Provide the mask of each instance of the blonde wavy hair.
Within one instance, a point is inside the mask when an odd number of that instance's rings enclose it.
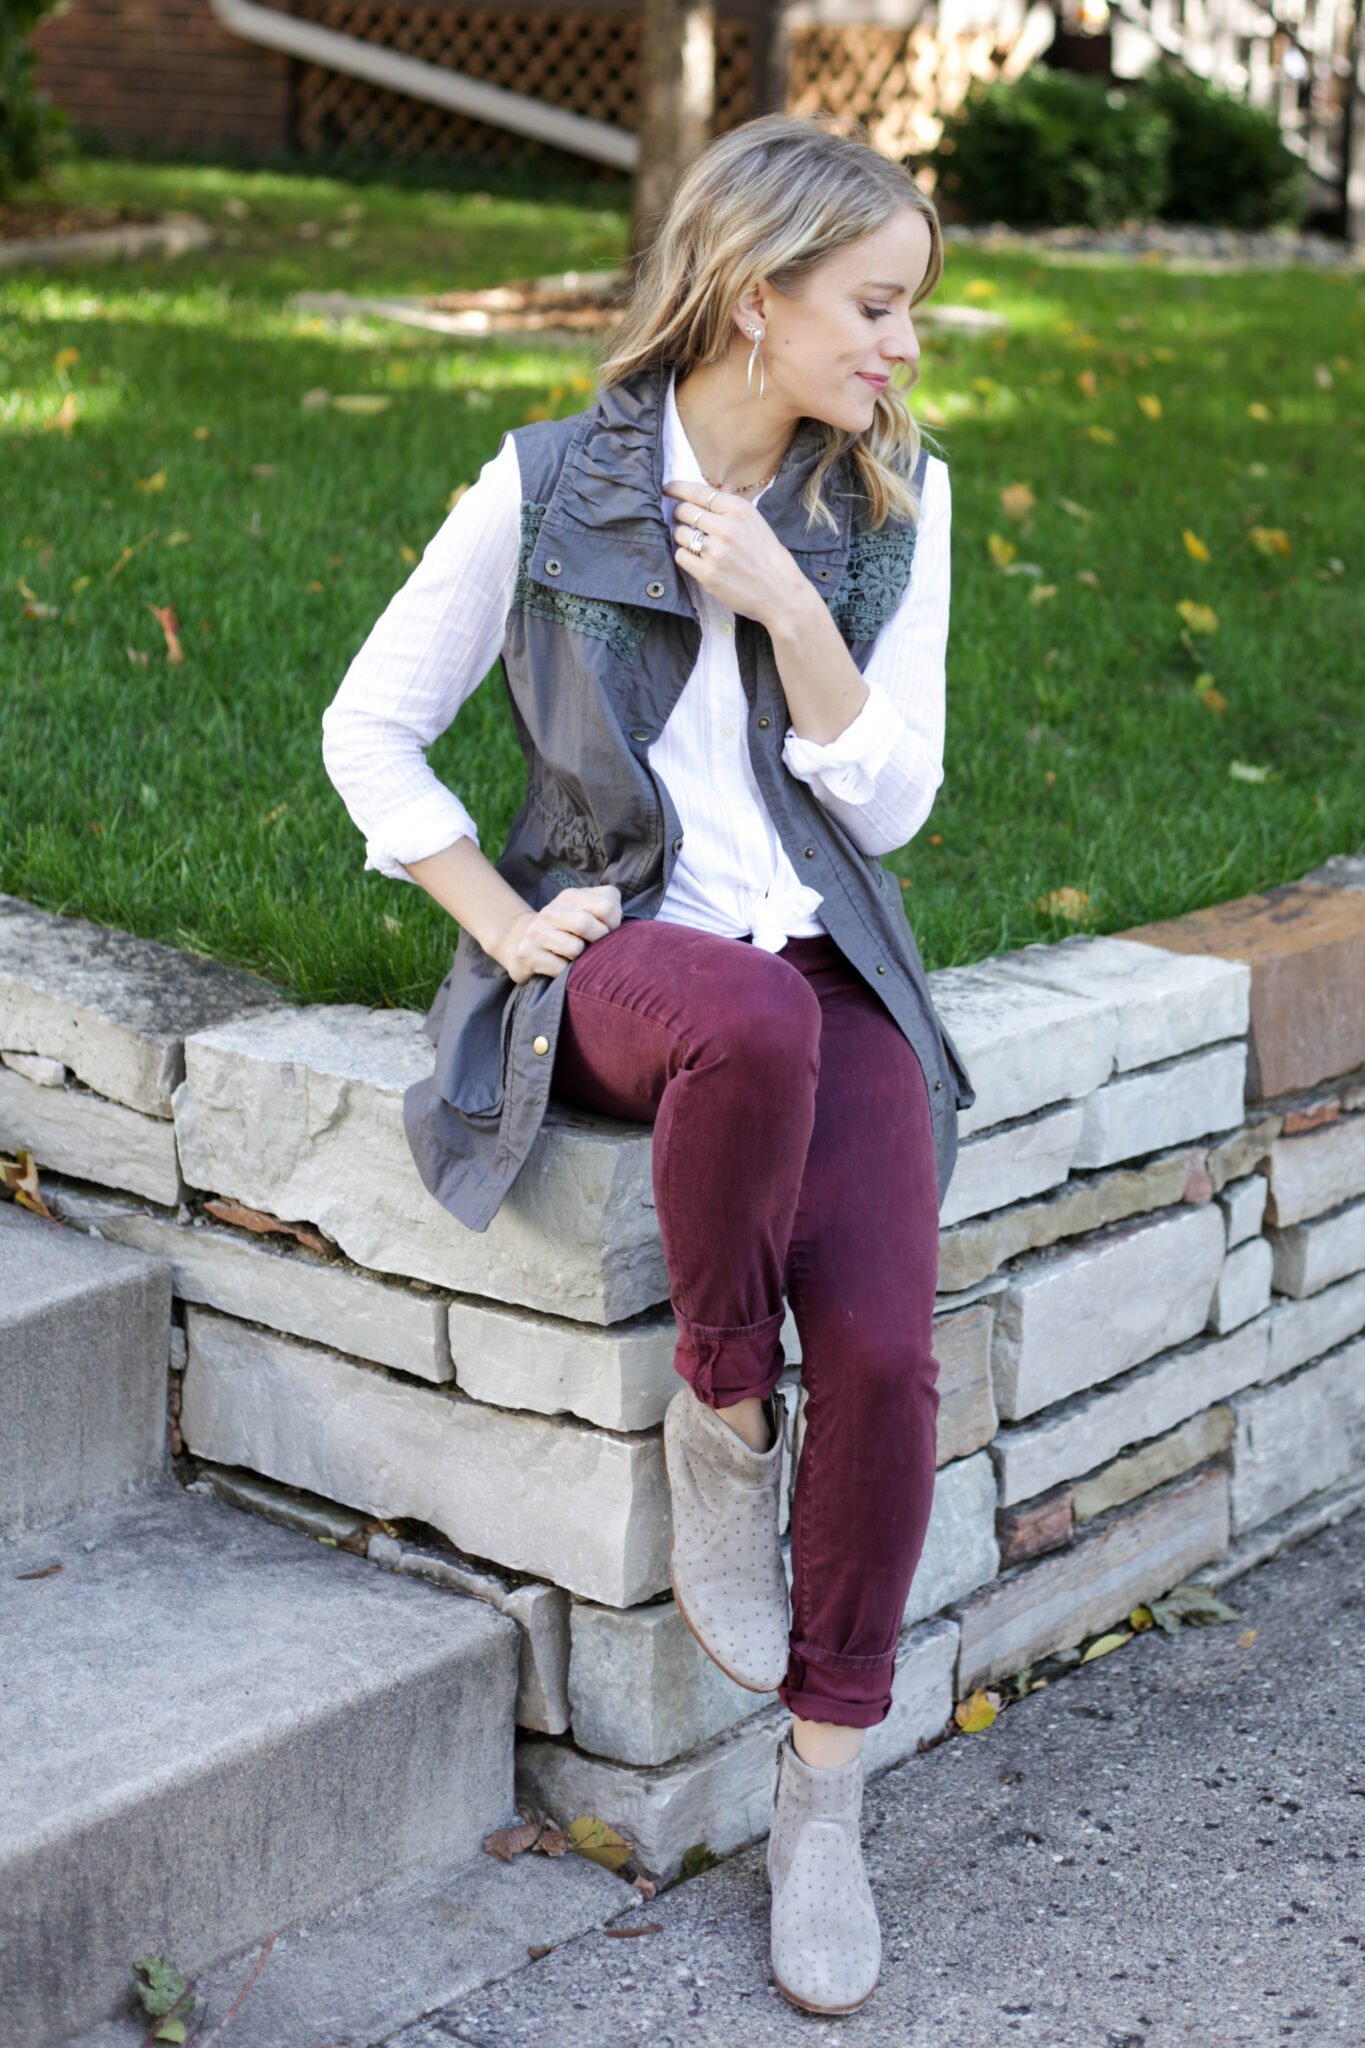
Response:
[[[631,295],[598,369],[598,388],[606,389],[650,365],[670,364],[681,378],[695,366],[722,361],[733,343],[732,309],[748,289],[763,280],[779,292],[795,296],[829,253],[879,228],[902,206],[919,211],[930,226],[930,261],[913,305],[930,296],[943,272],[944,248],[937,211],[904,167],[878,153],[861,123],[841,133],[831,115],[802,116],[774,113],[748,121],[714,139],[686,170],[637,272]],[[801,497],[809,518],[838,531],[822,489],[833,466],[846,456],[868,505],[868,525],[879,528],[893,513],[918,521],[919,504],[912,477],[924,437],[905,397],[918,378],[917,366],[900,389],[890,382],[877,398],[871,425],[854,434],[816,420],[826,442]]]

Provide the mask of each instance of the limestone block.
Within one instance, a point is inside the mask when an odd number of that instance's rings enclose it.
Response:
[[[1077,1524],[1089,1521],[1164,1484],[1225,1451],[1233,1439],[1236,1422],[1231,1407],[1219,1402],[1135,1451],[1128,1452],[1071,1488],[1073,1521]]]
[[[1266,1319],[1269,1336],[1269,1357],[1261,1379],[1268,1381],[1277,1379],[1312,1359],[1320,1356],[1365,1329],[1365,1272],[1361,1272],[1300,1300],[1282,1299],[1274,1303]]]
[[[1114,1006],[1118,1018],[1114,1065],[1119,1072],[1164,1061],[1218,1041],[1246,1035],[1249,1022],[1250,970],[1240,962],[1166,951],[1128,939],[1077,934],[1054,943],[1030,945],[992,961],[1001,971]]]
[[[365,1517],[317,1495],[292,1489],[237,1468],[201,1463],[198,1474],[186,1491],[208,1495],[272,1522],[335,1545],[346,1545],[357,1554],[365,1553]]]
[[[1267,1239],[1258,1236],[1241,1244],[1227,1254],[1214,1293],[1210,1309],[1209,1328],[1225,1334],[1261,1314],[1270,1306],[1273,1251]]]
[[[1365,1464],[1365,1340],[1355,1340],[1284,1380],[1246,1392],[1233,1403],[1238,1425],[1233,1451],[1232,1511],[1234,1531],[1243,1531],[1356,1474]]]
[[[398,1540],[380,1535],[370,1537],[368,1551],[371,1560],[401,1575],[418,1579],[464,1596],[482,1600],[518,1622],[521,1632],[516,1718],[517,1726],[545,1734],[561,1734],[568,1729],[569,1598],[562,1588],[533,1582],[515,1585],[488,1570],[476,1568],[439,1552],[410,1547]]]
[[[681,1382],[672,1362],[679,1330],[669,1303],[605,1328],[464,1297],[451,1302],[449,1309],[449,1346],[457,1382],[472,1398],[546,1414],[569,1413],[612,1430],[637,1430],[656,1426]]]
[[[532,1739],[520,1741],[517,1751],[517,1796],[534,1810],[564,1824],[581,1813],[597,1814],[626,1831],[635,1844],[635,1864],[663,1883],[677,1875],[687,1849],[702,1843],[721,1855],[766,1836],[771,1820],[777,1750],[791,1717],[777,1702],[662,1767],[636,1766],[587,1755],[568,1744]],[[951,1674],[957,1646],[956,1625],[937,1620],[905,1636],[898,1652],[890,1716],[865,1738],[866,1769],[875,1772],[916,1753],[919,1741],[940,1734],[953,1708]]]
[[[943,1233],[940,1242],[939,1285],[946,1292],[969,1288],[1019,1255],[1188,1198],[1191,1152],[1185,1146],[1136,1166],[1127,1166],[1085,1177],[1075,1177],[1054,1194],[961,1224]]]
[[[570,1614],[569,1693],[573,1739],[584,1750],[625,1763],[657,1765],[699,1745],[754,1713],[765,1704],[765,1697],[731,1681],[702,1650],[672,1601],[624,1611],[575,1601]]]
[[[994,1308],[989,1299],[935,1317],[933,1327],[935,1355],[939,1363],[937,1434],[937,1460],[939,1467],[966,1457],[989,1442],[998,1424],[990,1377],[990,1347]]]
[[[229,1196],[284,1218],[314,1222],[360,1265],[414,1277],[459,1291],[602,1323],[619,1321],[669,1296],[652,1196],[651,1129],[594,1118],[557,1106],[488,1232],[468,1231],[426,1192],[412,1159],[401,1119],[405,1087],[430,1073],[433,1051],[418,1014],[341,1005],[269,1012],[196,1034],[185,1042],[186,1078],[173,1097],[185,1174],[193,1186]]]
[[[1070,1486],[1064,1486],[999,1512],[996,1521],[1002,1568],[1012,1567],[1028,1559],[1069,1545],[1072,1534],[1072,1503]]]
[[[1228,1184],[1218,1198],[1226,1223],[1228,1248],[1235,1248],[1255,1236],[1261,1231],[1267,1196],[1267,1180],[1262,1174],[1252,1174]]]
[[[1365,1199],[1320,1218],[1267,1232],[1274,1249],[1273,1286],[1277,1292],[1299,1298],[1315,1293],[1350,1275],[1365,1271]]]
[[[519,1739],[516,1751],[517,1804],[564,1826],[581,1814],[596,1814],[627,1833],[634,1845],[633,1866],[663,1883],[677,1876],[687,1849],[702,1843],[721,1856],[764,1837],[770,1828],[777,1749],[791,1717],[775,1702],[698,1749],[661,1766],[633,1766],[589,1755],[568,1744],[533,1738]]]
[[[184,1073],[182,1042],[188,1034],[232,1017],[282,1003],[281,992],[266,981],[193,954],[87,921],[42,911],[13,897],[0,895],[0,1040],[8,1051],[43,1055],[66,1064],[89,1089],[148,1116],[171,1119],[171,1094]]]
[[[1268,1220],[1281,1228],[1327,1212],[1365,1194],[1365,1116],[1357,1115],[1341,1119],[1301,1135],[1280,1137],[1270,1152]]]
[[[1150,1439],[1263,1377],[1268,1351],[1268,1330],[1265,1320],[1250,1323],[1224,1337],[1202,1340],[1135,1368],[1100,1391],[1065,1402],[1017,1428],[1002,1428],[992,1448],[997,1468],[1001,1505],[1010,1505],[1092,1472],[1126,1447]]]
[[[988,1126],[1017,1119],[1046,1106],[1087,1095],[1105,1081],[1112,1070],[1118,1020],[1113,1005],[1022,981],[990,961],[973,966],[935,970],[928,978],[934,1004],[969,1068],[976,1091],[976,1103],[959,1116],[959,1136],[963,1139]]]
[[[1239,1124],[1243,1120],[1246,1050],[1244,1042],[1234,1041],[1154,1067],[1142,1069],[1114,1079],[1089,1097],[1074,1160],[1076,1170],[1113,1164]]]
[[[932,1615],[995,1577],[1000,1565],[995,1525],[997,1494],[995,1475],[989,1454],[982,1450],[938,1468],[928,1528],[902,1620],[905,1626]]]
[[[1133,1606],[1160,1596],[1226,1550],[1229,1534],[1229,1483],[1227,1471],[1215,1467],[1174,1484],[1078,1538],[1068,1550],[1028,1565],[978,1594],[959,1611],[961,1642],[955,1690],[957,1698],[1077,1643],[1125,1616]]]
[[[1206,1157],[1207,1172],[1214,1192],[1219,1193],[1234,1180],[1261,1169],[1283,1125],[1283,1116],[1275,1115],[1258,1115],[1241,1129],[1209,1146]]]
[[[193,1305],[186,1311],[189,1348],[180,1427],[195,1455],[248,1468],[386,1519],[425,1522],[468,1554],[554,1581],[589,1598],[623,1606],[650,1598],[668,1585],[671,1517],[659,1438],[613,1434],[464,1400],[450,1392],[415,1386],[325,1349],[267,1333]]]
[[[967,1141],[960,1147],[951,1180],[939,1209],[941,1226],[947,1228],[967,1218],[1008,1205],[1058,1185],[1068,1176],[1080,1137],[1084,1112],[1079,1104],[1069,1104]]]
[[[131,1191],[166,1205],[176,1205],[184,1196],[173,1124],[72,1084],[56,1088],[32,1081],[7,1066],[0,1068],[0,1149],[13,1155],[21,1146],[30,1150],[41,1168]],[[5,935],[5,921],[0,918],[0,941]]]
[[[1347,1074],[1365,1062],[1365,894],[1309,881],[1278,887],[1170,920],[1133,929],[1119,936],[1185,952],[1248,962],[1251,967],[1249,1100],[1266,1099],[1310,1088],[1326,1078]]]
[[[263,1239],[223,1226],[179,1223],[115,1196],[63,1187],[58,1196],[63,1217],[106,1239],[151,1251],[170,1261],[176,1296],[351,1354],[437,1384],[450,1380],[445,1298],[326,1259],[281,1239]]]
[[[992,1375],[1000,1415],[1017,1420],[1177,1345],[1203,1329],[1225,1252],[1222,1215],[1210,1205],[1200,1205],[1113,1227],[1063,1252],[1046,1252],[1016,1268],[998,1301],[992,1348]]]
[[[0,1062],[25,1078],[39,1086],[60,1087],[64,1085],[70,1070],[60,1061],[40,1056],[0,1050]]]

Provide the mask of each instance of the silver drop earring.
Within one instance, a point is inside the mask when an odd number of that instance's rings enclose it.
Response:
[[[745,329],[753,339],[753,347],[748,362],[747,384],[749,395],[753,396],[752,376],[755,359],[758,359],[760,378],[758,395],[761,401],[765,387],[764,365],[759,354],[760,345],[764,337],[765,330],[755,325],[750,325]]]

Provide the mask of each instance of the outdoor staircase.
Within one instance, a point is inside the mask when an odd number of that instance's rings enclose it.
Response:
[[[168,1263],[0,1205],[0,1907],[0,2040],[6,2048],[44,2048],[128,2008],[135,1959],[157,1953],[193,1973],[428,1862],[474,1855],[485,1832],[514,1816],[513,1747],[519,1628],[486,1605],[379,1571],[365,1561],[181,1488],[170,1472],[164,1443],[172,1279]]]

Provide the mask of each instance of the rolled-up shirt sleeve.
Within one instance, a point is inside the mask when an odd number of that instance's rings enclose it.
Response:
[[[365,841],[364,868],[412,883],[406,864],[423,859],[468,836],[478,843],[478,826],[457,794],[442,783],[425,759],[425,750],[448,726],[491,668],[500,650],[516,579],[520,538],[520,476],[515,444],[510,435],[453,507],[408,580],[392,598],[349,667],[321,722],[324,768]]]
[[[926,822],[943,777],[947,644],[950,604],[951,489],[947,465],[932,455],[926,467],[911,576],[897,609],[878,634],[862,676],[870,693],[861,710],[837,738],[821,746],[787,730],[782,757],[793,776],[806,783],[867,854],[881,854],[904,846]]]

